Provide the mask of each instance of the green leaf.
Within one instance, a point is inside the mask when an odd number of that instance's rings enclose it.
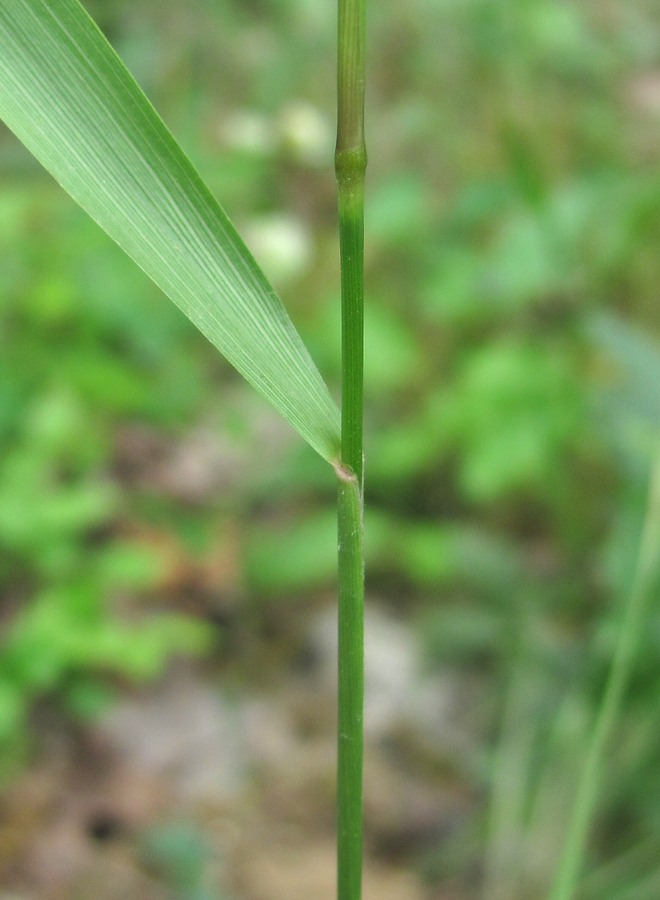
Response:
[[[288,420],[320,455],[331,462],[338,456],[339,414],[325,384],[277,296],[224,213],[100,31],[76,0],[1,0],[0,5],[0,116],[57,181],[161,288],[259,392]]]

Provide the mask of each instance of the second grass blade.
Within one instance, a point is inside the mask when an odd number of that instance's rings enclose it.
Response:
[[[75,200],[132,257],[226,357],[326,460],[333,461],[338,457],[339,414],[325,384],[277,296],[227,218],[127,70],[77,0],[2,0],[0,7],[0,117]]]

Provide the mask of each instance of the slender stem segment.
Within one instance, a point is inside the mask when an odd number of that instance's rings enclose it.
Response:
[[[360,900],[362,875],[362,793],[364,652],[363,647],[364,587],[363,514],[363,333],[364,183],[366,160],[364,133],[365,44],[365,0],[339,0],[338,41],[338,124],[335,164],[338,192],[341,275],[342,341],[342,409],[341,460],[337,467],[339,478],[339,642],[337,803],[338,833],[337,900]]]
[[[363,408],[363,284],[364,180],[367,160],[364,136],[365,38],[365,0],[339,0],[338,81],[338,124],[335,163],[338,191],[341,271],[342,320],[342,463],[354,472],[362,489],[363,476],[362,424]]]
[[[599,708],[591,741],[579,780],[571,815],[565,837],[562,854],[556,878],[550,894],[550,900],[570,900],[574,896],[582,862],[591,817],[601,777],[605,749],[620,707],[629,678],[635,654],[644,623],[644,615],[658,565],[658,547],[660,543],[660,456],[652,469],[648,503],[641,534],[636,565],[602,701]]]
[[[360,900],[362,873],[362,768],[363,746],[363,670],[364,572],[363,553],[362,499],[355,474],[340,474],[339,501],[339,665],[338,700],[337,835],[337,900]]]

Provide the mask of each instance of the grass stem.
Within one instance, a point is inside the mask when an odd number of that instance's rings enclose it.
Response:
[[[335,161],[338,195],[341,278],[342,361],[341,460],[337,468],[339,479],[338,518],[339,548],[339,627],[337,810],[337,900],[360,900],[362,875],[362,762],[363,758],[364,604],[363,501],[363,412],[364,182],[366,163],[364,128],[365,48],[365,0],[338,0],[338,122]]]

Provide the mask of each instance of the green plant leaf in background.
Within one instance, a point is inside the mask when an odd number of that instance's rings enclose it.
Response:
[[[0,117],[73,198],[167,294],[249,382],[281,413],[320,455],[332,463],[338,455],[340,416],[325,384],[277,296],[227,218],[127,70],[77,0],[2,0],[0,7]]]

